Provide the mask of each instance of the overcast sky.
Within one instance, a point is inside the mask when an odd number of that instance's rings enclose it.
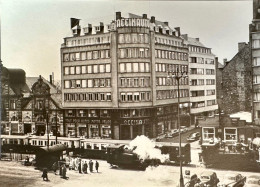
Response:
[[[94,23],[103,22],[107,25],[115,16],[115,11],[121,11],[123,15],[130,13],[141,15],[145,13],[150,17],[153,16],[160,21],[168,21],[171,28],[177,27],[181,27],[181,34],[187,34],[192,37],[199,37],[201,42],[206,46],[212,48],[213,53],[217,56],[222,63],[224,57],[229,60],[237,53],[238,47],[238,42],[249,42],[249,25],[252,20],[252,1],[167,1],[121,1],[109,0],[105,1],[69,0],[1,0],[1,58],[5,67],[10,68],[21,68],[25,70],[27,76],[37,76],[41,75],[47,78],[53,71],[55,75],[55,79],[60,79],[60,47],[63,42],[64,37],[71,36],[70,21],[71,17],[82,19],[81,23]]]

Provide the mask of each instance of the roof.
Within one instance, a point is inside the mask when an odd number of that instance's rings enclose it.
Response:
[[[244,120],[249,123],[253,122],[252,121],[252,114],[250,112],[246,112],[242,111],[241,112],[235,113],[230,115],[230,118],[239,118],[240,120]]]
[[[219,116],[215,115],[214,117],[207,117],[204,119],[199,120],[199,126],[202,127],[219,127]]]
[[[58,145],[50,146],[48,147],[50,148],[46,147],[41,147],[40,150],[41,151],[49,153],[57,152],[61,152],[67,149],[66,145],[62,144],[56,144]]]
[[[41,77],[44,83],[45,83],[50,87],[50,91],[51,97],[53,100],[58,106],[60,109],[62,106],[62,97],[61,93],[58,93],[58,89],[56,87],[43,77]],[[39,77],[26,77],[26,83],[28,86],[30,90],[31,91],[33,85],[38,81]]]
[[[172,31],[176,31],[172,29],[168,26],[170,25],[166,25],[164,22],[156,20],[155,21],[155,25],[158,26],[160,25],[161,26],[164,28],[167,28]],[[129,18],[144,18],[141,16],[130,13],[129,14]],[[150,20],[151,19],[147,18],[148,19]]]
[[[219,62],[218,63],[218,68],[224,68],[224,65]]]
[[[185,43],[189,45],[198,46],[206,48],[207,48],[209,47],[205,47],[200,41],[195,38],[187,37],[187,40],[185,39],[186,42]]]

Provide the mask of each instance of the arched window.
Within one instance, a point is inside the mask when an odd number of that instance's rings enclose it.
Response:
[[[18,121],[18,117],[14,116],[12,116],[11,121]]]

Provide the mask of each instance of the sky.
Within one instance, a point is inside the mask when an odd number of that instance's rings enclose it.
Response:
[[[98,24],[99,22],[110,23],[115,16],[115,12],[120,11],[123,16],[132,13],[140,15],[147,14],[149,19],[153,15],[158,21],[168,21],[171,28],[180,27],[182,34],[187,34],[191,37],[198,38],[207,47],[212,48],[212,52],[218,57],[221,63],[225,57],[229,60],[238,52],[238,42],[249,42],[249,25],[252,21],[253,11],[252,1],[158,1],[124,1],[112,0],[100,1],[78,0],[0,0],[1,32],[1,59],[4,66],[8,68],[20,68],[25,70],[27,77],[36,77],[40,75],[48,79],[49,75],[54,72],[54,80],[60,80],[60,69],[61,65],[60,56],[60,48],[64,38],[72,35],[70,28],[70,19],[72,17],[81,19],[81,23],[87,23]]]

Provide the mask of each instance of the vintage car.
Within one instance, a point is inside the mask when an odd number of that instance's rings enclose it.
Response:
[[[200,133],[198,132],[194,132],[196,133],[192,133],[187,137],[187,141],[194,141],[199,140],[200,136]]]
[[[198,186],[196,185],[200,183],[200,180],[196,174],[194,174],[189,177],[185,176],[184,179],[184,183],[185,181],[184,186],[187,187],[193,187]]]
[[[211,187],[217,187],[217,185],[219,182],[219,180],[215,172],[209,171],[205,171],[201,173],[200,178],[201,181],[200,186]]]
[[[247,176],[246,184],[245,182],[245,187],[259,187],[260,185],[260,176],[258,175],[253,175],[248,177]]]
[[[218,187],[240,187],[244,186],[244,185],[246,181],[246,177],[242,176],[241,174],[237,174],[233,173],[235,174],[229,174],[225,175],[223,181],[220,181],[222,182],[218,184]]]

